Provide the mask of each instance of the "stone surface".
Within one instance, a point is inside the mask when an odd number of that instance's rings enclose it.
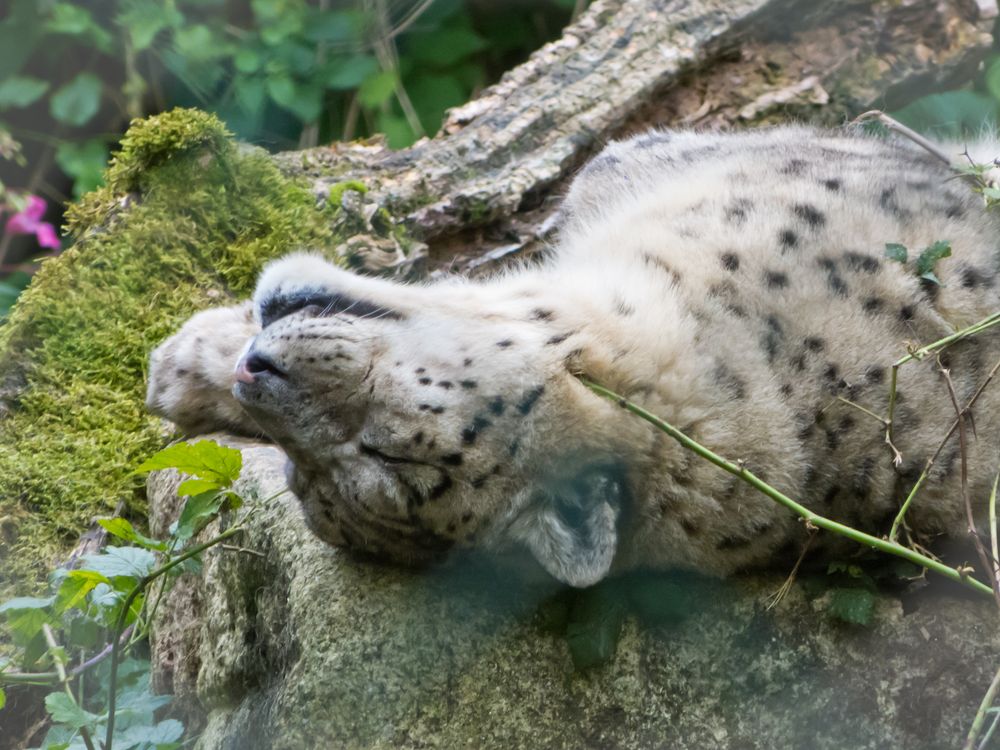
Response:
[[[574,673],[566,638],[543,626],[547,592],[473,560],[455,560],[433,571],[410,572],[358,561],[315,540],[303,525],[294,497],[282,491],[284,455],[274,447],[243,443],[245,464],[241,490],[250,500],[241,512],[247,530],[238,544],[259,554],[220,549],[207,554],[201,579],[182,579],[161,611],[174,613],[157,624],[153,658],[161,684],[172,684],[190,723],[206,722],[199,748],[679,748],[934,748],[959,747],[994,670],[1000,640],[993,603],[969,598],[938,581],[903,606],[899,599],[880,595],[871,627],[850,626],[831,620],[822,597],[810,600],[800,584],[771,611],[765,604],[784,579],[780,572],[742,577],[723,583],[689,581],[694,603],[686,620],[656,627],[629,615],[616,653],[606,665]],[[163,526],[177,510],[176,475],[155,474],[149,488],[156,525]]]

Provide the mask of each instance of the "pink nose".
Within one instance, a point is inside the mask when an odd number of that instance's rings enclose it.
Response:
[[[248,365],[248,357],[244,355],[237,364],[234,375],[237,381],[240,382],[250,384],[254,383],[255,378]]]

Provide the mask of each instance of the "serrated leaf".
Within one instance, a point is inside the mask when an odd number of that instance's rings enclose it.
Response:
[[[0,82],[0,109],[12,107],[26,107],[38,100],[49,89],[49,83],[43,80],[29,76],[12,76]]]
[[[90,570],[101,574],[109,579],[113,579],[117,577],[125,577],[140,579],[152,571],[156,564],[156,557],[151,551],[137,547],[107,547],[104,553],[85,555],[82,559],[81,570]]]
[[[178,443],[162,450],[142,463],[137,469],[137,473],[144,473],[157,470],[174,469],[197,478],[216,481],[221,486],[228,486],[238,479],[242,464],[242,455],[239,450],[222,446],[213,441],[203,440],[196,443]]]
[[[183,541],[189,539],[203,529],[216,516],[226,499],[225,494],[217,491],[211,491],[202,494],[189,497],[184,506],[178,519],[173,535],[178,539]]]
[[[78,606],[98,583],[107,582],[106,578],[101,574],[91,571],[73,571],[84,575],[67,575],[60,586],[55,603],[55,612],[61,613]]]
[[[165,551],[168,546],[166,542],[150,538],[135,530],[130,522],[122,518],[113,518],[111,519],[98,519],[97,523],[113,535],[126,541],[132,542],[148,549],[159,551]]]
[[[75,728],[88,727],[94,724],[99,719],[98,715],[90,713],[81,708],[67,695],[63,692],[54,692],[46,696],[45,701],[46,708],[54,722],[68,725]]]
[[[92,73],[85,72],[78,75],[55,92],[49,100],[49,110],[53,118],[62,123],[73,126],[81,126],[90,121],[97,112],[100,106],[102,86],[100,79]]]
[[[885,257],[892,260],[902,263],[906,263],[908,259],[908,251],[905,245],[897,243],[885,243]]]
[[[830,597],[827,611],[833,617],[847,623],[859,625],[867,625],[871,623],[874,611],[875,601],[875,594],[863,588],[835,588],[830,591]]]

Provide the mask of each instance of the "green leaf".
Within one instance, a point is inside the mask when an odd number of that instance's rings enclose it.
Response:
[[[81,126],[90,121],[97,112],[100,105],[102,85],[100,79],[94,74],[85,72],[80,74],[56,91],[50,99],[50,114],[59,122],[73,126]]]
[[[0,710],[2,710],[6,704],[6,695],[4,689],[0,686]]]
[[[13,76],[0,82],[0,110],[12,107],[26,107],[38,100],[49,89],[49,83],[43,80],[29,76]]]
[[[469,92],[457,78],[451,75],[422,74],[416,77],[412,82],[407,81],[406,88],[413,102],[424,130],[431,134],[440,128],[446,109],[460,105],[467,101]]]
[[[581,670],[604,664],[612,658],[616,650],[625,614],[625,606],[617,581],[612,581],[579,592],[573,604],[566,630],[566,639],[575,668]]]
[[[0,605],[0,613],[9,612],[17,612],[30,610],[45,609],[52,605],[56,599],[53,595],[48,597],[18,597],[8,600]]]
[[[940,285],[940,282],[935,274],[935,266],[940,260],[951,256],[952,252],[950,243],[946,241],[937,241],[923,250],[917,260],[916,265],[917,274],[922,278],[926,279]]]
[[[122,734],[121,738],[116,742],[114,746],[131,747],[146,744],[158,747],[179,741],[184,732],[184,726],[178,720],[168,719],[153,725],[137,725],[129,727]]]
[[[100,50],[107,53],[112,51],[113,46],[112,37],[101,25],[96,22],[90,12],[77,3],[67,2],[59,2],[51,7],[51,16],[43,27],[50,33],[71,35],[79,40],[88,39]]]
[[[111,579],[118,577],[126,577],[140,579],[152,571],[156,564],[156,556],[148,550],[137,547],[107,547],[104,553],[85,555],[82,559],[81,570],[93,571]]]
[[[396,115],[391,112],[379,112],[376,118],[376,125],[378,132],[385,134],[390,147],[395,149],[404,148],[410,145],[416,140],[416,136],[404,117]]]
[[[177,522],[173,535],[180,540],[187,540],[203,529],[215,516],[227,498],[224,492],[211,491],[196,495],[188,498]]]
[[[71,142],[63,142],[56,149],[55,159],[60,168],[74,180],[73,190],[74,196],[78,199],[84,194],[102,185],[104,181],[103,175],[109,156],[108,147],[102,139],[96,138],[77,143]]]
[[[376,108],[388,101],[393,94],[396,83],[396,75],[390,71],[383,71],[365,79],[358,91],[358,99],[361,105],[370,108]]]
[[[166,542],[148,537],[134,529],[130,522],[122,518],[113,518],[111,519],[98,519],[97,523],[113,535],[126,541],[132,542],[148,549],[159,551],[164,551],[169,547]]]
[[[127,29],[135,51],[141,51],[150,47],[158,34],[165,29],[178,27],[185,21],[182,13],[168,4],[154,0],[132,0],[130,7],[116,18],[116,22]]]
[[[29,274],[22,272],[16,272],[6,277],[5,281],[0,281],[0,317],[6,315],[11,309],[23,290],[27,287],[31,279]]]
[[[356,11],[328,11],[314,11],[307,20],[303,35],[305,39],[311,42],[330,42],[343,43],[352,41],[360,44],[364,41],[363,34],[365,22],[365,17],[363,13]]]
[[[268,93],[277,104],[295,114],[302,122],[307,123],[315,121],[320,115],[322,108],[321,92],[318,87],[297,83],[289,75],[277,75],[268,77],[267,82]]]
[[[447,67],[484,48],[487,43],[471,29],[461,28],[440,28],[435,30],[408,38],[405,50],[406,56],[416,61],[440,68]]]
[[[153,455],[138,467],[137,473],[144,473],[157,470],[174,469],[197,478],[214,481],[221,487],[230,485],[238,479],[242,466],[242,453],[237,449],[226,447],[209,440],[202,440],[195,443],[185,442],[170,446]]]
[[[905,245],[897,243],[885,243],[885,257],[892,260],[902,263],[906,263],[908,259],[908,251]]]
[[[937,138],[961,140],[967,137],[981,137],[983,129],[996,130],[998,102],[989,96],[968,90],[960,90],[922,97],[897,112],[889,113],[891,116],[918,131],[931,134]]]
[[[234,56],[233,60],[236,70],[242,73],[253,73],[260,69],[262,62],[261,54],[256,49],[246,46],[240,46]]]
[[[61,613],[76,607],[87,595],[92,590],[100,583],[111,583],[106,577],[93,571],[74,570],[69,572],[59,588],[55,604],[55,612]]]
[[[869,590],[862,588],[835,588],[830,590],[830,597],[827,611],[833,617],[847,623],[859,625],[867,625],[871,623],[874,611],[875,601],[875,595]]]
[[[88,727],[94,724],[98,720],[99,716],[86,711],[81,708],[64,692],[53,692],[46,696],[45,703],[46,708],[54,722],[68,725],[75,728]]]
[[[324,79],[325,86],[334,90],[349,90],[357,88],[368,78],[376,73],[378,69],[378,64],[375,58],[369,55],[357,55],[351,57],[341,58],[331,62],[327,67],[328,72]]]
[[[224,42],[209,26],[202,24],[194,24],[176,30],[174,34],[174,49],[187,63],[209,61],[225,56],[227,52],[227,46]]]

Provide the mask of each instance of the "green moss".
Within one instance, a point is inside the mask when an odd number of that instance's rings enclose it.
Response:
[[[118,505],[137,518],[145,509],[140,479],[130,473],[141,459],[165,443],[161,423],[143,410],[144,376],[148,352],[196,309],[227,302],[220,290],[240,297],[249,293],[261,264],[298,247],[332,247],[331,210],[318,206],[310,191],[286,179],[263,152],[236,147],[217,118],[195,110],[178,110],[133,123],[108,171],[106,186],[86,196],[69,214],[69,227],[78,242],[58,258],[45,263],[0,330],[0,544],[0,597],[16,582],[31,580],[64,554],[95,515],[111,513]]]
[[[343,182],[337,183],[330,187],[328,198],[330,205],[336,208],[340,207],[342,198],[345,192],[349,190],[358,192],[364,194],[368,192],[367,186],[363,183],[357,180],[348,180]]]

